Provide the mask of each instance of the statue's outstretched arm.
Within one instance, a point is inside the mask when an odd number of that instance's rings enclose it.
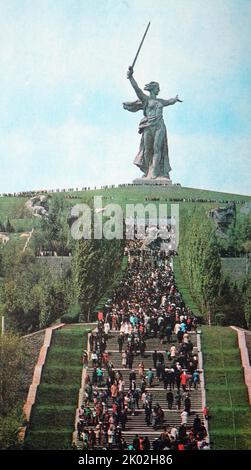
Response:
[[[177,94],[175,98],[172,98],[168,100],[160,99],[161,102],[163,106],[166,106],[173,105],[178,102],[182,102],[183,101],[179,99],[178,95]]]
[[[145,94],[143,92],[138,85],[136,81],[133,76],[133,70],[130,66],[129,69],[127,73],[127,78],[129,79],[132,86],[138,98],[143,102],[147,100],[148,96]]]

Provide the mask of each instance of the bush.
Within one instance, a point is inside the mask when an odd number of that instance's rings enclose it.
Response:
[[[100,298],[98,303],[92,312],[91,318],[94,320],[98,319],[97,318],[97,314],[99,311],[103,311],[108,300],[109,299],[111,299],[115,291],[123,280],[128,264],[128,258],[125,256],[123,256],[119,271],[116,273],[111,284],[107,289],[102,297]]]
[[[19,447],[18,436],[18,431],[20,427],[23,420],[22,410],[20,405],[18,405],[6,416],[1,416],[0,423],[0,450],[12,449],[16,449]]]
[[[67,311],[61,318],[61,322],[69,324],[72,323],[78,323],[79,319],[80,311],[81,313],[79,304],[74,304],[69,307]]]
[[[30,430],[25,440],[23,448],[26,450],[57,450],[66,449],[70,450],[72,447],[71,443],[72,435],[72,431],[70,430],[53,432],[48,429],[46,432],[38,432]]]
[[[221,314],[219,313],[215,315],[215,324],[219,326],[223,326],[226,325],[226,318],[224,314]]]

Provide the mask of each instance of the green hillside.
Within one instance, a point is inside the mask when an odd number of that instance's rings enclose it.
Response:
[[[81,360],[82,353],[86,345],[86,334],[88,330],[83,324],[83,327],[77,326],[68,327],[54,332],[52,342],[43,371],[41,382],[39,386],[35,405],[32,410],[31,423],[24,445],[24,449],[70,449],[74,427],[75,414],[78,403],[78,396],[81,380],[82,365]]]
[[[197,201],[200,199],[209,200],[209,204],[214,203],[222,203],[233,200],[241,203],[251,201],[251,196],[240,195],[231,193],[227,193],[208,190],[175,186],[162,187],[154,186],[133,186],[123,186],[115,188],[107,188],[94,190],[61,192],[62,193],[48,193],[49,198],[59,194],[66,200],[69,207],[84,200],[87,200],[95,196],[103,196],[103,200],[104,204],[112,202],[121,204],[124,208],[125,203],[143,203],[152,198],[157,198],[161,202],[182,202],[185,204],[190,204],[196,202],[199,204],[207,204],[206,201]],[[29,219],[38,220],[31,216],[25,206],[25,204],[29,198],[28,196],[5,196],[0,198],[0,221],[7,217],[14,222],[18,220],[22,220],[30,227]],[[178,201],[172,201],[175,199],[181,199]]]
[[[79,203],[92,203],[94,196],[102,196],[102,203],[103,207],[111,203],[120,204],[124,210],[126,204],[134,204],[141,203],[146,204],[150,202],[155,204],[166,203],[170,207],[170,203],[179,203],[182,210],[189,211],[196,206],[202,206],[206,211],[219,205],[234,200],[237,204],[237,218],[239,215],[239,210],[242,204],[251,201],[251,196],[247,196],[193,188],[188,188],[174,185],[169,187],[143,186],[133,186],[131,185],[114,188],[107,188],[94,190],[61,192],[46,193],[50,203],[52,199],[59,195],[64,201],[66,216],[68,215],[72,206]],[[26,207],[25,205],[29,197],[28,193],[24,196],[0,196],[0,223],[4,224],[8,218],[15,233],[21,234],[29,231],[33,228],[39,228],[40,222],[39,218],[33,216]],[[16,243],[17,239],[12,241]],[[33,192],[30,196],[34,196]]]

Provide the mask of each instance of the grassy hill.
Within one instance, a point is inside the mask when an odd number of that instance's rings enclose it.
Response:
[[[218,206],[220,204],[225,204],[229,201],[234,200],[237,204],[237,218],[239,215],[239,210],[242,204],[251,201],[251,196],[246,196],[212,191],[193,188],[188,188],[176,186],[165,187],[133,186],[110,188],[97,190],[93,190],[81,192],[71,192],[65,194],[66,204],[69,208],[78,203],[90,201],[94,196],[103,196],[102,203],[103,207],[111,203],[115,203],[120,205],[124,209],[126,204],[140,204],[154,203],[155,205],[166,203],[170,210],[172,203],[179,203],[182,209],[188,211],[192,209],[195,204],[204,207],[205,211]]]
[[[218,205],[233,200],[237,202],[237,216],[239,213],[239,209],[242,203],[251,202],[251,196],[247,196],[200,189],[177,186],[164,187],[148,186],[122,186],[122,187],[80,191],[73,191],[57,193],[48,193],[49,198],[59,194],[64,198],[67,212],[75,204],[83,202],[89,202],[95,196],[103,196],[103,206],[112,203],[120,204],[124,208],[126,204],[134,204],[141,203],[146,204],[149,202],[158,204],[163,203],[169,204],[179,202],[184,210],[189,210],[196,204],[203,207],[207,210]],[[29,198],[28,196],[2,196],[0,199],[0,221],[4,223],[8,217],[16,232],[22,232],[29,231],[34,227],[39,226],[39,219],[32,216],[25,206],[25,204]]]
[[[84,324],[83,326],[71,326],[54,332],[52,342],[43,371],[41,383],[39,386],[35,405],[32,410],[31,425],[24,444],[24,449],[70,449],[72,445],[72,434],[74,427],[75,414],[78,403],[78,396],[81,380],[82,365],[81,358],[83,351],[86,346],[87,329]]]
[[[232,193],[226,193],[217,191],[177,186],[157,187],[159,186],[136,186],[131,185],[127,186],[82,191],[52,192],[48,192],[49,199],[59,195],[64,199],[67,214],[71,207],[78,203],[84,202],[88,203],[96,196],[102,196],[102,200],[103,206],[112,203],[120,204],[124,209],[126,204],[134,204],[141,203],[146,204],[150,202],[155,204],[166,203],[170,207],[170,203],[179,203],[182,210],[189,211],[196,206],[202,207],[206,211],[219,205],[223,205],[230,201],[234,200],[237,204],[237,219],[241,217],[240,209],[245,202],[251,202],[251,196],[240,195]],[[29,196],[2,196],[0,199],[0,221],[4,223],[8,217],[16,233],[28,232],[31,228],[39,226],[39,219],[31,214],[25,206]]]

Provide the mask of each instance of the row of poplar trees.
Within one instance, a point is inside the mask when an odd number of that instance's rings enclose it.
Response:
[[[99,300],[109,286],[117,272],[120,269],[124,246],[123,240],[108,240],[104,239],[100,240],[90,239],[92,240],[81,240],[77,242],[75,249],[73,262],[72,277],[75,301],[79,304],[82,317],[84,321],[95,320],[97,319],[92,317],[93,311]]]
[[[196,207],[189,213],[185,211],[181,213],[180,229],[179,262],[183,278],[191,293],[193,298],[199,307],[204,316],[209,322],[217,322],[223,324],[232,324],[243,327],[251,327],[251,312],[250,314],[251,297],[249,284],[246,280],[243,285],[238,285],[233,283],[227,278],[223,274],[221,270],[220,247],[215,232],[215,227],[211,220],[206,216],[204,210]]]

